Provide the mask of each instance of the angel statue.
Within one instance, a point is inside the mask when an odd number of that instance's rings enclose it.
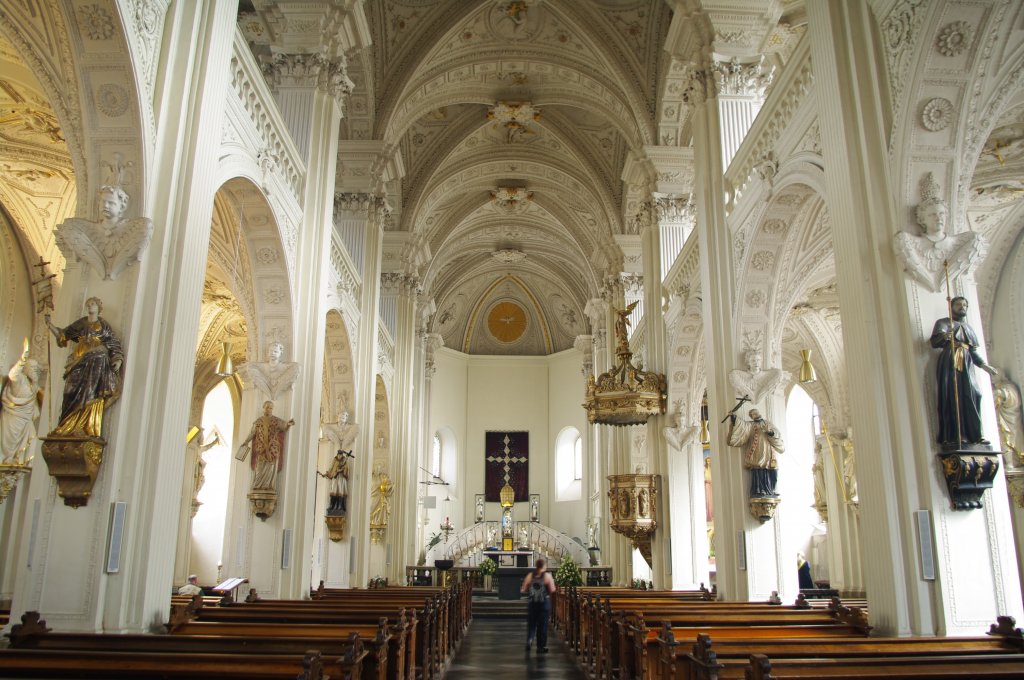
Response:
[[[26,463],[32,458],[26,456],[36,438],[36,429],[43,397],[43,391],[41,382],[42,370],[38,362],[34,359],[29,358],[29,344],[26,338],[22,356],[10,369],[0,388],[0,463],[18,465]]]
[[[339,419],[336,424],[322,423],[321,428],[325,437],[332,442],[332,444],[337,450],[349,452],[353,451],[353,444],[359,432],[359,425],[350,422],[350,416],[345,399],[341,398],[339,402]]]
[[[758,403],[765,397],[769,395],[777,388],[784,378],[783,372],[779,369],[762,370],[762,359],[760,351],[749,347],[745,354],[748,370],[735,369],[729,372],[729,381],[739,394],[746,394],[752,403]]]
[[[63,329],[53,325],[48,314],[44,316],[46,324],[57,340],[58,347],[66,347],[70,341],[76,343],[66,362],[63,376],[65,381],[60,418],[53,434],[100,437],[103,413],[121,394],[121,370],[124,357],[120,341],[107,321],[101,317],[102,301],[96,297],[91,297],[85,301],[86,315]]]
[[[141,259],[152,238],[154,222],[147,218],[124,219],[124,215],[129,199],[120,183],[120,165],[115,183],[102,186],[98,193],[101,221],[95,222],[80,218],[69,218],[59,225],[54,232],[56,244],[68,261],[84,261],[106,280],[114,280],[127,268]]]
[[[939,188],[932,173],[928,171],[921,182],[921,202],[915,209],[915,219],[925,234],[919,235],[901,231],[895,235],[894,247],[898,258],[903,264],[906,272],[931,292],[940,292],[945,276],[944,263],[948,263],[949,275],[954,277],[971,272],[984,256],[987,245],[982,236],[968,229],[956,234],[946,234],[948,211],[947,204],[938,197]]]
[[[275,400],[288,391],[292,387],[298,376],[299,366],[297,362],[282,362],[284,347],[282,343],[276,341],[271,343],[268,349],[269,360],[265,362],[248,362],[238,367],[238,372],[247,386],[256,386],[268,399]]]
[[[671,417],[672,427],[667,426],[663,428],[663,434],[666,440],[673,449],[680,450],[688,443],[690,439],[697,429],[696,427],[682,425],[682,400],[680,399],[674,401],[674,411]]]

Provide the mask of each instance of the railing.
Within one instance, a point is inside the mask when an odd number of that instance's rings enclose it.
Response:
[[[585,565],[589,563],[589,556],[586,548],[564,533],[537,522],[516,522],[514,529],[514,541],[517,547],[522,547],[538,553],[550,562],[559,562],[564,555],[571,555],[576,564]],[[501,532],[500,522],[489,521],[471,525],[452,538],[445,547],[440,558],[453,560],[458,566],[476,566],[482,558],[482,550],[500,546]]]

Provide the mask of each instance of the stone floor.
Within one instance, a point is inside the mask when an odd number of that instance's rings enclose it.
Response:
[[[571,653],[557,632],[549,630],[548,653],[537,653],[535,648],[528,653],[524,651],[526,632],[526,618],[520,621],[498,620],[473,620],[467,633],[443,680],[480,680],[488,678],[500,678],[506,680],[561,678],[568,680],[584,680],[585,676],[577,666]]]

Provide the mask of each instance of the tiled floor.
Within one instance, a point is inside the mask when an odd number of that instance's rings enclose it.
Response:
[[[537,654],[535,647],[527,654],[524,650],[526,635],[526,620],[519,621],[474,619],[465,637],[443,680],[515,680],[557,678],[569,680],[584,680],[585,676],[576,665],[573,657],[557,631],[549,631],[548,653]]]

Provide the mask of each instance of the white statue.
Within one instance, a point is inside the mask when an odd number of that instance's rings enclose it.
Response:
[[[101,221],[94,222],[81,218],[69,218],[59,225],[54,232],[55,242],[68,261],[83,261],[105,279],[114,280],[127,268],[140,260],[152,237],[153,221],[147,218],[123,219],[129,198],[120,185],[119,179],[115,184],[102,186],[99,191]]]
[[[762,370],[762,359],[760,351],[755,349],[748,349],[745,354],[748,370],[735,369],[729,372],[729,380],[739,395],[748,395],[752,404],[760,403],[763,398],[771,394],[785,378],[781,369],[774,369]]]
[[[842,459],[842,473],[847,502],[855,505],[859,504],[859,500],[858,487],[855,468],[855,454],[854,445],[852,439],[852,433],[848,430],[847,437],[842,440],[841,444],[841,448],[843,452]]]
[[[28,358],[28,344],[26,340],[25,349],[20,359],[11,368],[0,389],[0,460],[4,464],[20,464],[28,462],[32,457],[26,457],[36,437],[36,429],[43,397],[41,382],[42,369],[36,360]]]
[[[944,262],[948,262],[949,274],[951,279],[971,272],[984,256],[987,244],[980,234],[969,230],[954,234],[946,234],[948,207],[938,196],[938,186],[931,172],[927,172],[921,183],[921,202],[915,209],[916,222],[922,227],[924,235],[917,235],[902,231],[894,236],[894,246],[898,259],[903,263],[905,271],[931,292],[941,292],[945,283]]]
[[[269,359],[266,363],[248,362],[238,367],[238,372],[245,384],[254,386],[258,389],[269,399],[275,400],[291,388],[299,375],[299,365],[295,362],[285,362],[281,360],[284,352],[283,344],[275,341],[269,347]]]
[[[337,450],[346,451],[352,451],[354,442],[359,432],[359,425],[349,422],[350,417],[343,400],[340,406],[339,422],[335,424],[321,424],[322,431],[327,438],[332,442],[332,446]]]
[[[686,445],[697,430],[695,426],[684,427],[681,423],[682,413],[681,404],[681,400],[674,401],[675,410],[671,416],[672,426],[663,428],[663,432],[665,439],[674,450],[681,450]]]

